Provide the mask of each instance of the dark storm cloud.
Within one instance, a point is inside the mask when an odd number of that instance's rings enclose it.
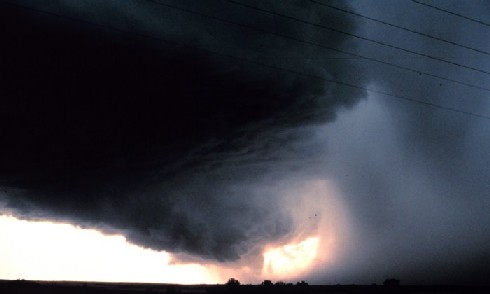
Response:
[[[327,78],[362,83],[359,68],[345,59],[322,59],[332,53],[311,46],[158,5],[150,1],[2,1],[0,21],[2,26],[0,109],[0,184],[6,188],[4,198],[5,210],[26,218],[66,220],[112,232],[123,232],[129,240],[140,245],[221,260],[233,260],[267,241],[286,236],[295,230],[291,215],[278,208],[282,196],[273,183],[283,180],[296,163],[311,155],[299,141],[309,137],[309,133],[296,131],[309,125],[332,120],[338,107],[353,105],[364,93],[312,78],[260,65],[261,63]],[[195,11],[229,19],[266,30],[317,41],[334,47],[353,46],[344,36],[323,32],[309,26],[233,5],[226,1],[165,1]],[[352,31],[356,22],[334,13],[319,13],[306,1],[254,1],[249,4]]]
[[[325,166],[341,188],[343,196],[352,212],[357,239],[350,244],[352,253],[336,271],[329,271],[315,279],[351,282],[380,282],[388,276],[396,276],[406,283],[439,283],[462,284],[487,283],[488,267],[490,218],[488,213],[490,190],[490,121],[441,109],[372,94],[366,103],[361,103],[358,108],[325,128],[323,135],[327,150]],[[355,3],[356,10],[366,15],[438,37],[488,51],[488,28],[406,1],[360,1]],[[487,116],[490,112],[490,105],[487,92],[424,76],[372,64],[365,70],[374,87],[391,93]],[[488,56],[375,23],[366,21],[362,31],[368,37],[458,63],[483,69],[490,69],[490,60]],[[489,76],[414,55],[363,42],[358,48],[364,54],[430,73],[483,86],[489,83]],[[436,1],[423,1],[483,20],[488,17],[488,2]]]

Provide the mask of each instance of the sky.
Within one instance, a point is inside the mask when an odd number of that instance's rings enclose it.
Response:
[[[0,15],[3,41],[0,50],[0,279],[77,280],[188,283],[222,283],[232,276],[245,283],[258,283],[265,279],[290,281],[305,280],[313,284],[372,284],[393,276],[405,284],[486,284],[490,261],[490,103],[487,83],[490,79],[490,5],[487,1],[397,0],[342,1],[334,0],[247,1],[243,0],[175,1],[170,0],[78,1],[1,0]]]

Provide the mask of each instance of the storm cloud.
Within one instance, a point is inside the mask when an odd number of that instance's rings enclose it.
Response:
[[[134,244],[210,261],[235,262],[260,259],[265,244],[283,244],[315,235],[322,237],[320,260],[304,278],[314,283],[370,283],[397,276],[404,283],[487,284],[489,248],[490,134],[488,89],[490,62],[488,27],[411,1],[224,1],[36,1],[1,1],[0,20],[2,26],[0,109],[0,176],[2,213],[10,213],[22,218],[66,221],[110,233],[121,233]],[[424,2],[485,21],[490,8],[486,1],[428,1]],[[345,11],[357,12],[373,19],[362,17]]]
[[[329,279],[355,283],[379,281],[388,276],[397,276],[407,283],[435,283],[468,284],[487,283],[490,221],[488,212],[490,191],[490,125],[488,119],[442,109],[446,107],[488,117],[490,106],[487,91],[473,88],[421,74],[369,63],[366,70],[372,88],[436,105],[430,106],[372,93],[351,112],[343,113],[338,120],[318,130],[318,139],[324,141],[325,153],[323,157],[330,177],[339,185],[343,197],[351,211],[355,237],[350,244],[352,254],[344,259],[345,263],[336,268],[319,270],[324,273],[314,276],[317,281]],[[355,11],[396,25],[485,51],[488,47],[489,30],[481,25],[407,1],[359,1],[354,4]],[[490,61],[487,55],[370,21],[365,20],[361,27],[364,36],[459,64],[485,70],[490,68]],[[359,53],[420,71],[483,87],[488,84],[489,75],[389,48],[363,42],[358,47]],[[487,2],[433,1],[422,1],[445,9],[483,20],[488,17],[489,9]]]
[[[265,32],[284,34],[338,48],[356,46],[343,35],[323,32],[311,26],[242,7],[226,1],[165,1],[163,6],[156,1],[2,1],[0,20],[2,24],[0,126],[0,182],[3,187],[3,210],[23,218],[67,221],[109,232],[123,233],[129,241],[147,247],[223,261],[234,260],[268,242],[286,237],[296,231],[296,224],[289,209],[283,209],[284,189],[278,188],[294,174],[302,177],[318,147],[309,128],[335,119],[337,109],[352,106],[366,95],[364,91],[326,82],[325,79],[365,83],[360,67],[332,52]],[[334,12],[321,14],[308,1],[248,1],[261,9],[284,13],[354,32],[357,24],[349,17]],[[218,17],[261,29],[257,30],[220,21]]]

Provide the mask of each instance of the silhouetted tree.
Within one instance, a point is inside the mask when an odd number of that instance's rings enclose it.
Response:
[[[240,283],[237,279],[231,278],[227,281],[226,286],[239,286],[240,284]]]
[[[271,280],[264,280],[261,285],[264,286],[270,287],[270,286],[274,285]]]
[[[298,281],[296,285],[299,286],[305,287],[308,286],[308,283],[303,280],[299,282]]]

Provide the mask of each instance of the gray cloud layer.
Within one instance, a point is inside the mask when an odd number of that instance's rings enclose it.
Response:
[[[332,53],[310,46],[162,6],[150,1],[15,1],[13,5],[2,3],[2,26],[6,28],[1,56],[9,56],[2,67],[3,72],[1,114],[2,134],[0,181],[6,190],[4,198],[5,209],[26,218],[41,218],[68,221],[113,232],[123,232],[131,242],[148,247],[186,253],[207,259],[234,260],[267,242],[287,236],[296,230],[292,215],[281,206],[283,192],[274,184],[291,178],[292,169],[305,169],[302,160],[313,156],[301,141],[310,137],[305,127],[334,119],[337,108],[352,105],[365,93],[289,72],[261,66],[262,63],[331,79],[363,81],[361,77],[351,77],[351,70],[356,66],[344,59],[324,59]],[[336,47],[348,46],[345,36],[324,33],[310,27],[221,1],[173,1],[168,3],[210,15],[222,17],[273,32],[279,31],[299,38],[312,39]],[[249,2],[264,9],[286,13],[328,25],[337,25],[346,30],[353,30],[356,24],[349,18],[333,13],[320,13],[305,1]],[[245,62],[224,55],[253,61]]]
[[[358,238],[352,246],[350,257],[345,260],[344,269],[317,276],[317,280],[336,279],[348,282],[379,282],[387,276],[397,276],[407,283],[487,283],[490,218],[487,212],[490,202],[490,124],[487,120],[370,93],[366,103],[362,103],[352,112],[343,114],[339,120],[319,131],[328,150],[325,155],[327,169],[341,188],[343,196],[352,212],[355,230]],[[373,87],[428,102],[488,116],[490,108],[487,92],[428,77],[371,64],[367,69]],[[374,1],[370,2],[355,2],[357,11],[370,16],[456,42],[487,50],[489,31],[484,27],[404,1]],[[364,35],[459,63],[483,69],[490,69],[490,60],[487,56],[367,21],[362,26]],[[489,76],[401,52],[364,43],[358,47],[364,54],[423,71],[482,86],[488,84]],[[489,8],[487,2],[433,1],[431,3],[465,15],[486,18]]]
[[[12,57],[5,61],[2,89],[2,135],[0,180],[6,188],[5,209],[26,217],[66,220],[110,231],[124,232],[128,239],[140,245],[224,261],[235,260],[266,243],[287,238],[302,228],[294,216],[295,201],[309,201],[289,195],[303,179],[329,179],[335,182],[348,209],[354,237],[345,245],[347,254],[334,266],[319,269],[308,278],[317,283],[372,283],[393,275],[408,283],[487,283],[489,247],[490,134],[488,121],[432,107],[373,94],[350,111],[338,111],[356,104],[366,93],[357,90],[192,49],[197,47],[258,62],[353,83],[465,111],[488,115],[490,106],[486,92],[358,59],[354,59],[319,48],[161,6],[149,1],[14,1],[21,4],[83,20],[191,46],[176,45],[32,12],[2,4],[2,25],[7,28],[8,46],[2,46],[0,54]],[[346,50],[459,81],[484,86],[489,76],[358,40],[221,1],[163,1],[169,4]],[[314,5],[309,1],[246,1],[251,5],[308,20],[477,68],[490,68],[489,59],[485,56]],[[485,50],[489,32],[480,26],[406,1],[352,1],[355,11],[406,27]],[[437,5],[484,19],[489,9],[487,2],[432,1]],[[350,9],[345,2],[331,1],[333,5]]]

